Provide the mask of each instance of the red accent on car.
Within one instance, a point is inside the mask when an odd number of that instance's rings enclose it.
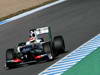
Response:
[[[17,58],[18,59],[14,59],[12,60],[17,63],[20,62],[18,63],[22,62],[22,60]]]
[[[30,39],[29,37],[29,41],[33,41],[37,39],[35,37],[31,37]]]
[[[43,57],[44,56],[35,56],[35,59],[39,59]]]

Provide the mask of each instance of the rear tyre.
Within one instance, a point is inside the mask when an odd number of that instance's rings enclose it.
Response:
[[[14,68],[14,65],[10,62],[9,61],[15,58],[16,58],[16,53],[15,55],[14,49],[8,49],[6,52],[6,67],[9,69]]]
[[[56,36],[55,38],[54,36],[53,43],[53,48],[57,53],[58,51],[58,54],[66,52],[65,51],[65,45],[64,40],[62,36]]]
[[[54,56],[52,48],[50,42],[45,43],[43,45],[43,49],[48,56],[49,60],[53,60],[54,58]]]

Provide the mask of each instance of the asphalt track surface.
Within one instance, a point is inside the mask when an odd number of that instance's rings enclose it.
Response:
[[[63,35],[64,39],[65,39],[66,49],[70,50],[70,52],[72,51],[99,33],[100,33],[100,0],[69,0],[69,1],[62,3],[44,10],[37,13],[33,14],[30,15],[15,21],[5,24],[0,26],[0,75],[38,75],[38,73],[39,73],[66,55],[68,54],[66,53],[61,55],[55,60],[51,62],[41,63],[36,64],[19,68],[14,69],[10,70],[6,70],[3,68],[5,61],[5,52],[7,48],[15,47],[18,42],[21,42],[27,40],[28,36],[28,30],[35,27],[36,28],[38,27],[49,26],[51,27],[53,36],[56,35]]]

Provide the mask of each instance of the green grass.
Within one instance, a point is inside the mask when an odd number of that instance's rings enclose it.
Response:
[[[84,58],[79,62],[68,70],[63,73],[62,75],[100,75],[100,47],[98,48],[90,54]]]

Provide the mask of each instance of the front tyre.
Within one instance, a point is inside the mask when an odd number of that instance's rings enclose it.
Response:
[[[16,56],[15,51],[14,53],[14,49],[8,49],[6,52],[6,67],[10,69],[14,67],[15,66],[11,63],[9,61],[13,60]]]

